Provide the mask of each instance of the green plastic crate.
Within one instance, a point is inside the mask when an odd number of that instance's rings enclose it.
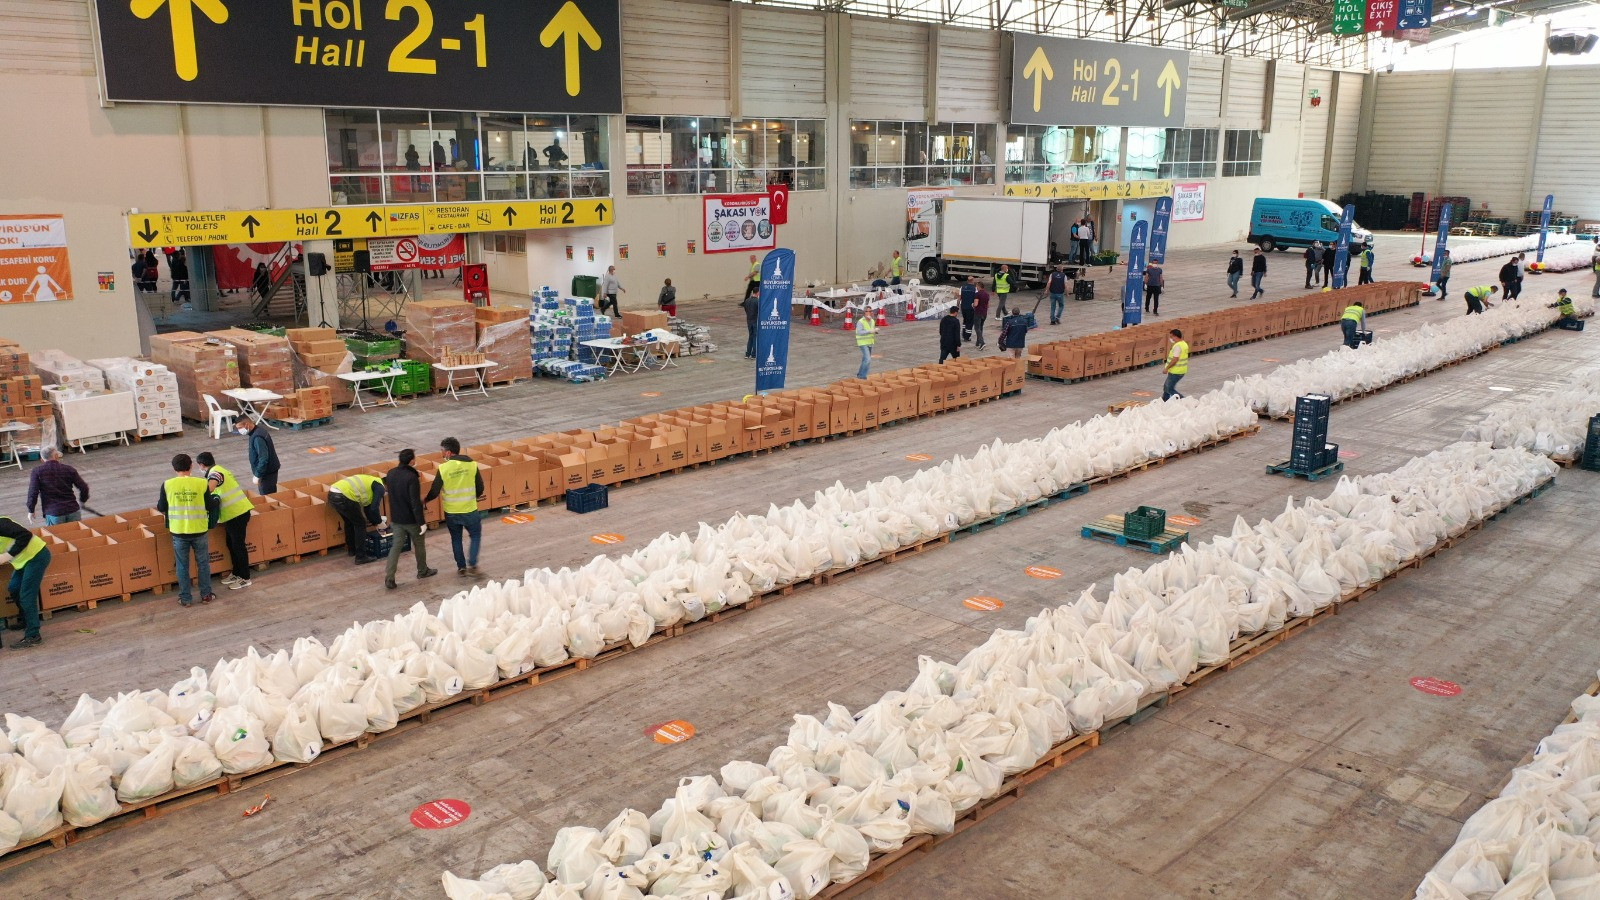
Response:
[[[401,344],[399,340],[391,339],[370,341],[352,337],[347,337],[343,339],[347,348],[358,357],[363,357],[376,360],[396,359],[401,353]]]
[[[1154,539],[1165,531],[1166,512],[1162,509],[1145,506],[1141,506],[1124,516],[1124,533],[1127,537],[1142,539]]]

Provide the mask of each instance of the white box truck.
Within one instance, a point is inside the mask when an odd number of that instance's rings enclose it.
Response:
[[[1022,284],[1043,284],[1048,267],[1057,261],[1064,261],[1072,252],[1071,225],[1085,214],[1085,201],[981,197],[939,198],[909,221],[905,257],[915,267],[925,283],[938,283],[948,278],[963,279],[970,274],[986,278],[1002,264],[1009,264]]]

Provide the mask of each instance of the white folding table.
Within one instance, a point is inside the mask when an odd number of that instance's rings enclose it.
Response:
[[[20,470],[22,466],[16,436],[19,433],[30,430],[36,427],[18,422],[11,422],[4,424],[0,424],[0,468],[16,467]]]
[[[619,371],[636,372],[645,366],[645,353],[652,344],[648,343],[624,343],[623,338],[604,338],[579,342],[583,345],[596,351],[597,356],[602,365],[609,364],[609,374],[614,375]]]
[[[641,334],[650,334],[655,339],[640,346],[652,351],[644,355],[643,360],[647,367],[649,358],[660,360],[662,369],[670,366],[677,367],[676,359],[681,355],[683,338],[665,329],[655,328]]]
[[[477,383],[476,390],[469,390],[468,393],[481,393],[487,397],[486,372],[497,363],[491,362],[450,366],[440,363],[433,363],[432,367],[437,370],[446,372],[448,377],[447,392],[458,402],[461,398],[454,381],[456,372],[472,371],[475,375]]]
[[[384,405],[399,407],[392,393],[393,378],[406,374],[402,368],[383,371],[370,371],[343,373],[336,373],[338,378],[352,384],[355,404],[364,412],[370,408],[364,401],[362,396],[363,390],[371,391],[375,398],[375,402],[369,406],[373,408]],[[380,386],[383,394],[382,399],[377,399]]]
[[[223,394],[238,402],[243,413],[258,424],[277,430],[264,420],[264,410],[257,407],[283,399],[282,395],[264,389],[254,388],[236,388],[222,390]]]

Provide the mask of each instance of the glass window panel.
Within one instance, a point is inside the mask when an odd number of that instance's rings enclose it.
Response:
[[[449,167],[456,171],[473,171],[478,169],[481,156],[476,114],[470,112],[436,111],[431,114],[431,131],[432,139],[441,141],[449,155]],[[386,128],[390,114],[385,111],[383,118]]]
[[[559,173],[548,170],[535,174],[532,186],[534,199],[553,199],[566,198],[570,196],[570,176],[564,172]]]
[[[390,171],[402,171],[406,170],[405,159],[408,148],[416,146],[422,159],[421,148],[431,147],[432,135],[430,130],[428,113],[424,111],[384,110],[379,117],[382,142],[382,161],[384,168]]]
[[[520,171],[491,171],[483,173],[483,182],[484,200],[516,200],[529,199],[529,175]]]
[[[383,155],[380,142],[377,111],[371,110],[328,110],[325,114],[325,128],[330,172],[380,172]],[[425,150],[423,166],[427,166]]]
[[[826,186],[826,170],[821,168],[813,168],[811,169],[801,169],[797,171],[797,177],[796,190],[824,190]]]
[[[813,119],[803,119],[796,122],[793,144],[793,152],[796,165],[800,167],[822,167],[826,165],[825,150],[825,125],[823,120]]]
[[[523,117],[519,115],[485,115],[482,121],[482,152],[485,171],[519,171],[526,168],[528,158],[533,155],[533,148],[526,139]]]
[[[603,171],[590,169],[575,172],[570,175],[572,196],[577,197],[603,197],[609,195],[609,173]]]
[[[609,118],[602,116],[575,115],[567,117],[566,129],[556,135],[564,151],[568,154],[567,165],[595,170],[606,170],[607,139]]]
[[[701,168],[727,169],[732,166],[729,160],[731,120],[727,118],[698,117],[697,121],[699,158]]]
[[[627,191],[629,195],[658,195],[664,193],[663,176],[662,172],[645,169],[636,169],[630,168],[627,174]],[[541,197],[547,196],[543,193],[545,180],[545,176],[535,176],[535,189],[541,191],[534,196]]]
[[[759,136],[763,124],[761,120],[739,120],[732,123],[731,137],[729,151],[734,168],[751,169],[763,168],[765,164],[764,152],[765,146]]]
[[[384,202],[381,177],[375,175],[367,176],[335,175],[330,180],[330,187],[333,205],[360,204],[375,204]]]
[[[527,119],[527,140],[538,154],[539,167],[544,170],[555,169],[565,170],[573,166],[571,150],[576,149],[568,134],[567,116],[557,115],[529,115]]]
[[[904,125],[905,137],[902,158],[903,164],[907,166],[927,166],[931,160],[929,152],[929,126],[923,123],[909,122]]]
[[[664,166],[670,157],[670,149],[662,138],[662,119],[658,117],[629,116],[625,120],[625,135],[624,140],[625,166],[631,169],[640,166]],[[549,136],[554,138],[554,130],[550,129]]]
[[[675,169],[692,169],[698,167],[699,149],[698,120],[692,117],[667,117],[662,120],[662,137],[663,149],[661,164],[665,167]]]
[[[444,202],[478,201],[483,199],[481,176],[475,174],[442,174],[437,177],[437,201]]]
[[[854,167],[865,167],[873,164],[870,160],[872,146],[876,131],[876,122],[858,121],[851,124],[851,151],[850,164]],[[870,174],[863,174],[862,178],[863,186],[870,186]],[[852,172],[852,184],[857,182],[856,176]]]
[[[872,165],[882,167],[897,167],[903,163],[903,150],[906,138],[906,127],[904,122],[878,122],[868,162]]]
[[[995,168],[992,153],[998,131],[997,126],[990,124],[974,125],[975,131],[973,142],[977,166],[974,171],[973,184],[995,184]],[[958,151],[963,135],[963,129],[969,126],[957,124],[954,131]]]
[[[432,202],[434,198],[434,175],[430,173],[412,175],[388,176],[383,179],[385,186],[385,201],[395,203],[413,203]]]

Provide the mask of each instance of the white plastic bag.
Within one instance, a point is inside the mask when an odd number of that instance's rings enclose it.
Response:
[[[163,735],[162,739],[149,753],[129,767],[120,781],[117,793],[119,800],[130,803],[146,800],[174,790],[174,773],[173,769],[179,746],[170,735]]]

